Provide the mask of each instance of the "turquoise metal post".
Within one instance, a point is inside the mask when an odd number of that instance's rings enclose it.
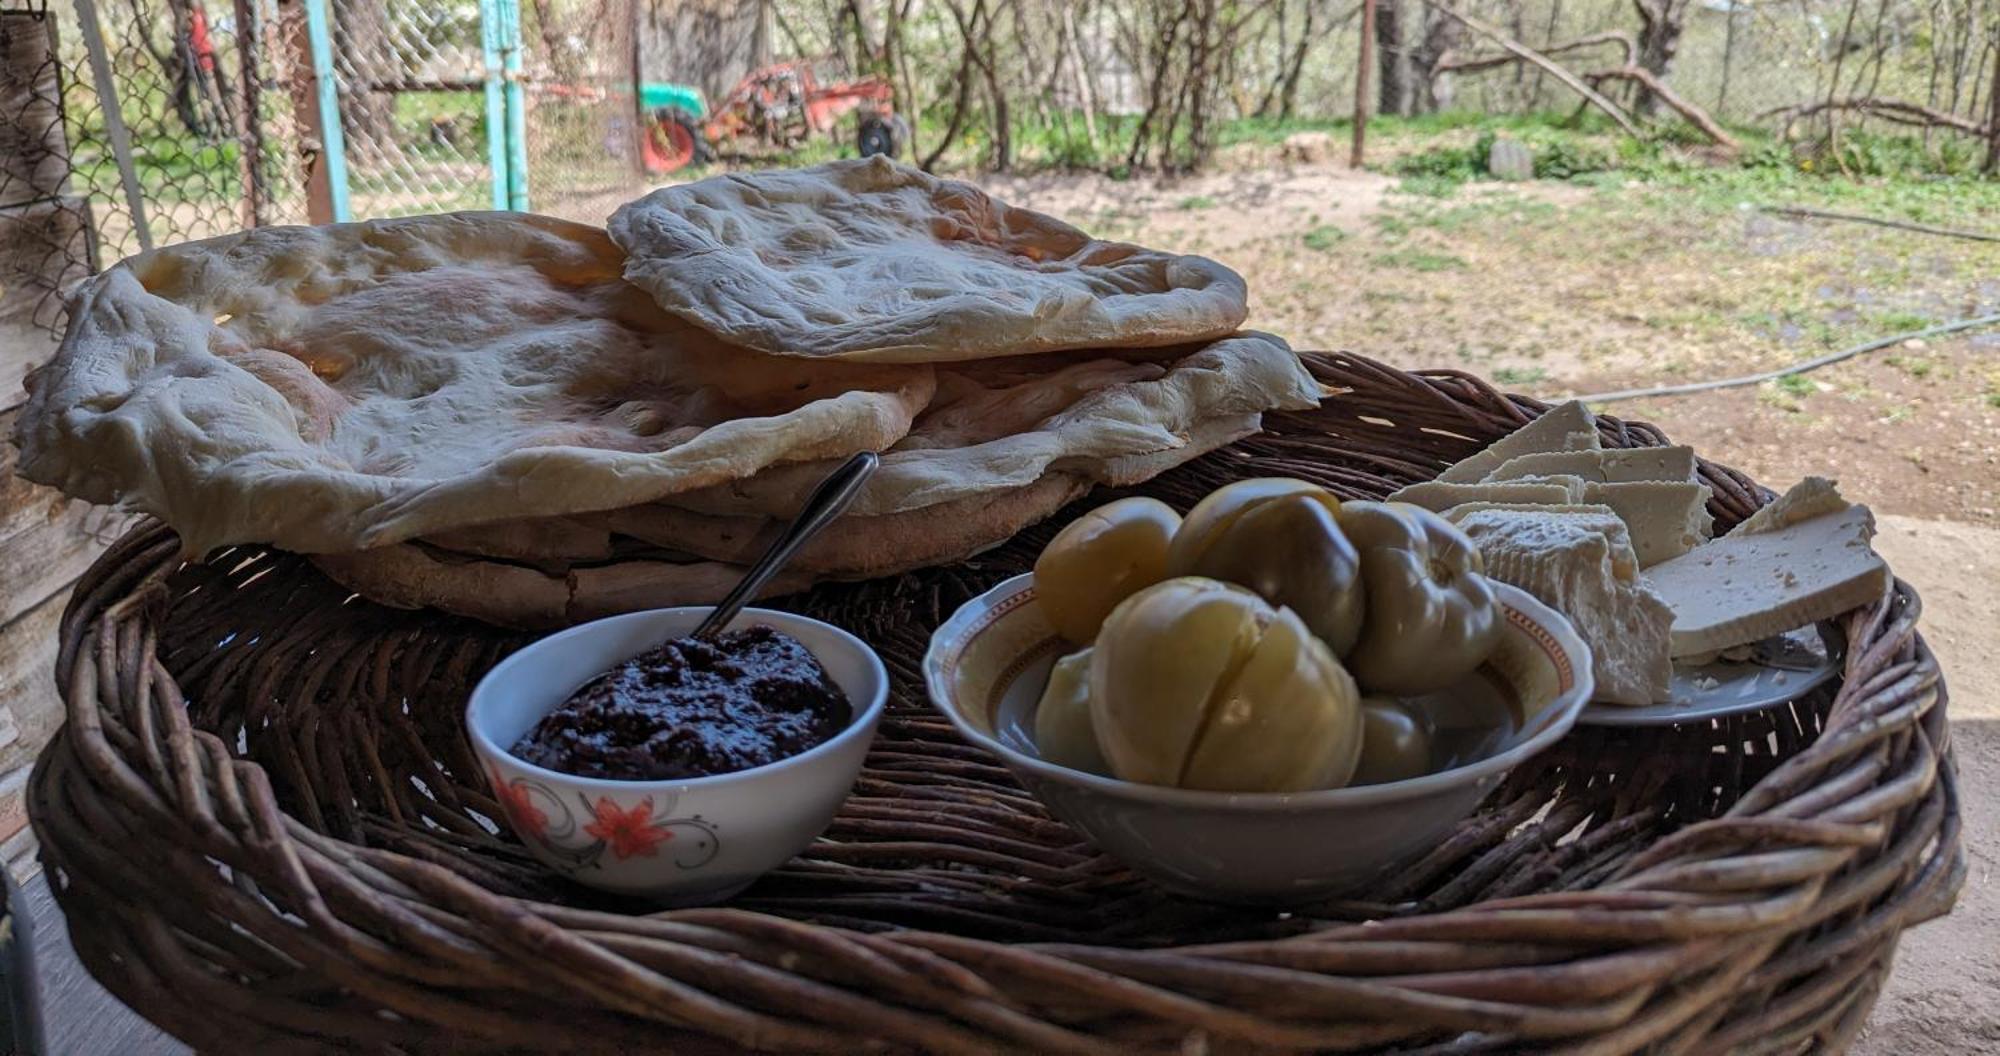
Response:
[[[503,12],[503,69],[505,76],[504,88],[508,123],[508,209],[525,212],[529,208],[528,157],[527,153],[524,88],[522,81],[523,64],[519,0],[498,0]]]
[[[480,0],[481,31],[485,76],[486,120],[485,124],[492,192],[491,207],[501,211],[509,208],[509,126],[503,89],[502,30],[500,10],[516,0]]]
[[[333,218],[337,222],[346,222],[352,218],[336,75],[332,53],[330,22],[326,0],[305,0],[309,46],[313,63],[321,131],[321,160],[328,178]]]

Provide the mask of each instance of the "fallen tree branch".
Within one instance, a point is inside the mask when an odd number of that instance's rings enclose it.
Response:
[[[1912,340],[1944,335],[1991,326],[2000,325],[2000,313],[1960,320],[1920,330],[1904,332],[1817,357],[1786,367],[1750,375],[1699,382],[1618,391],[1575,397],[1587,403],[1600,403],[1642,398],[1682,395],[1758,384],[1784,377],[1801,374]]]
[[[1584,80],[1595,86],[1605,80],[1613,79],[1628,81],[1639,84],[1651,92],[1657,99],[1697,128],[1719,147],[1732,153],[1740,152],[1741,144],[1705,111],[1680,96],[1650,71],[1635,65],[1628,65],[1620,68],[1596,71],[1584,75]]]
[[[1608,116],[1634,139],[1645,140],[1645,136],[1622,109],[1564,67],[1484,21],[1458,11],[1440,0],[1424,0],[1428,5],[1496,44],[1506,51],[1539,68],[1581,96]]]
[[[1969,118],[1910,102],[1900,100],[1860,97],[1820,100],[1808,103],[1775,108],[1757,116],[1762,120],[1784,115],[1787,128],[1798,121],[1825,112],[1859,111],[1866,115],[1916,127],[1944,127],[1982,138],[1991,134],[1989,129]]]
[[[1862,215],[1792,206],[1766,206],[1758,206],[1758,211],[1772,214],[1803,218],[1834,220],[1866,224],[1941,236],[1988,242],[2000,242],[2000,234],[1972,231]]]
[[[1449,50],[1432,70],[1432,79],[1442,74],[1476,72],[1500,67],[1523,61],[1521,56],[1510,53],[1460,56]],[[1624,65],[1635,64],[1636,46],[1629,34],[1613,30],[1590,35],[1572,41],[1542,49],[1541,54],[1550,57],[1604,44],[1615,43],[1622,47],[1625,56]]]

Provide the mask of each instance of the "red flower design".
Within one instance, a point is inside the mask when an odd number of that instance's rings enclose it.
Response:
[[[497,773],[491,774],[493,787],[503,810],[518,834],[543,839],[548,823],[548,816],[535,805],[526,787],[509,783]]]
[[[606,841],[617,858],[623,859],[635,856],[654,856],[658,845],[671,839],[673,834],[668,830],[651,826],[654,802],[650,796],[629,811],[623,811],[610,799],[600,796],[594,808],[596,820],[584,827],[584,831],[592,837]]]

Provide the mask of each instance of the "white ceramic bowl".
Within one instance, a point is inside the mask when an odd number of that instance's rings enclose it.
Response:
[[[839,735],[805,752],[761,767],[708,777],[660,781],[607,780],[560,773],[517,759],[505,750],[590,678],[659,644],[691,632],[710,611],[708,607],[681,607],[629,613],[579,625],[532,643],[493,666],[473,691],[465,716],[468,735],[517,836],[548,867],[589,886],[685,906],[723,901],[802,850],[825,829],[853,786],[885,704],[889,681],[879,657],[858,638],[830,624],[787,613],[747,608],[729,627],[765,624],[797,638],[815,655],[851,703],[853,717]]]
[[[1491,706],[1517,706],[1521,725],[1490,753],[1459,766],[1401,782],[1290,794],[1234,794],[1186,790],[1135,783],[1066,768],[1040,759],[1034,740],[1034,712],[1054,661],[1067,650],[1036,603],[1030,574],[1012,578],[963,606],[934,633],[924,666],[930,698],[967,739],[995,753],[1050,812],[1136,871],[1179,893],[1221,900],[1280,904],[1363,892],[1385,871],[1436,846],[1518,764],[1565,735],[1592,693],[1590,654],[1565,618],[1516,588],[1495,583],[1506,615],[1506,634],[1493,660],[1457,686],[1422,699],[1433,708],[1472,714]]]

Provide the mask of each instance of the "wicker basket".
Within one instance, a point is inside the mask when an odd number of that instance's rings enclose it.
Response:
[[[959,741],[922,700],[916,671],[930,629],[966,597],[1029,566],[1052,523],[968,564],[795,597],[791,606],[855,629],[882,651],[897,685],[892,709],[852,799],[821,842],[725,908],[656,913],[552,880],[488,820],[500,816],[462,738],[460,710],[472,681],[522,637],[455,618],[387,610],[349,597],[291,555],[247,546],[183,568],[170,531],[138,529],[103,557],[79,586],[63,626],[59,670],[70,718],[33,773],[30,811],[80,955],[107,987],[177,1036],[218,1052],[684,1052],[732,1048],[1075,1052],[1295,1050],[1433,1052],[1838,1052],[1863,1024],[1904,928],[1948,911],[1964,871],[1941,675],[1915,627],[1919,601],[1906,586],[1842,619],[1849,645],[1843,678],[1781,710],[1658,731],[1582,729],[1524,768],[1434,852],[1384,881],[1377,901],[1328,903],[1284,914],[1172,899],[1104,858],[1040,810],[993,760]],[[1181,505],[1228,479],[1277,473],[1317,479],[1343,495],[1378,496],[1515,427],[1541,408],[1458,373],[1405,374],[1354,356],[1311,357],[1331,395],[1321,411],[1275,417],[1266,433],[1169,474],[1142,489]],[[1734,524],[1768,496],[1731,470],[1705,465],[1719,522]],[[1663,443],[1650,426],[1600,419],[1608,446]]]

